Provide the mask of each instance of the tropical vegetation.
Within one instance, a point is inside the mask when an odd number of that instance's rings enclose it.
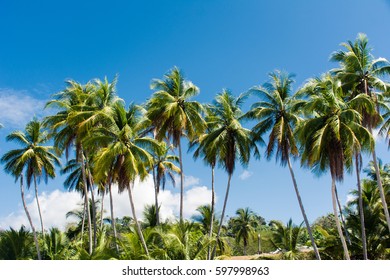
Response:
[[[151,81],[152,96],[142,104],[127,103],[116,94],[117,76],[112,81],[95,79],[83,84],[69,79],[64,89],[54,95],[45,107],[52,108],[43,120],[33,118],[22,131],[12,131],[5,140],[19,146],[4,153],[1,158],[5,172],[14,177],[19,186],[24,210],[29,223],[18,229],[12,228],[0,231],[0,259],[76,260],[129,259],[182,260],[204,259],[227,259],[242,255],[254,259],[347,259],[390,259],[390,163],[385,164],[377,157],[376,132],[390,140],[390,85],[387,81],[390,74],[390,64],[385,58],[374,58],[366,35],[358,34],[356,40],[341,44],[344,49],[331,53],[331,61],[338,63],[337,67],[317,77],[310,77],[299,89],[293,89],[294,75],[280,70],[272,71],[265,82],[237,95],[223,88],[210,103],[203,104],[195,100],[200,91],[196,85],[187,79],[178,67],[174,67],[161,78]],[[238,164],[245,167],[253,160],[261,160],[262,152],[267,160],[274,158],[283,166],[287,166],[303,221],[288,221],[266,220],[248,207],[237,209],[234,216],[227,217],[226,212],[231,188],[240,188],[231,181]],[[40,207],[38,187],[42,179],[46,183],[59,174],[64,177],[63,188],[80,194],[83,202],[78,209],[56,214],[74,218],[64,229],[44,228],[45,214]],[[299,181],[293,169],[292,160],[296,160],[316,174],[326,173],[331,177],[332,212],[310,223],[299,189]],[[211,170],[211,196],[191,218],[185,219],[186,206],[184,196],[185,176],[188,172],[183,161],[186,143],[190,155],[203,161]],[[162,219],[160,209],[164,206],[160,197],[167,183],[180,186],[180,203],[177,219]],[[154,183],[153,204],[138,210],[134,186],[150,178]],[[356,172],[357,188],[352,188],[347,205],[341,205],[337,190],[338,183],[343,181],[345,172]],[[221,209],[216,209],[214,172],[217,167],[226,172],[227,184]],[[113,188],[128,195],[131,216],[119,217],[115,216]],[[40,226],[34,225],[25,197],[25,186],[34,188]],[[105,195],[109,196],[109,211],[106,212],[103,204]],[[363,155],[369,156],[373,160],[363,163]],[[247,104],[251,98],[258,98],[253,104]],[[359,177],[363,168],[365,178]],[[136,215],[143,210],[142,218]]]

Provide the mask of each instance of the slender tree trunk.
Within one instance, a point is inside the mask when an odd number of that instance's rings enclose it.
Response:
[[[97,223],[96,206],[94,194],[94,185],[91,173],[92,172],[89,166],[89,164],[86,152],[84,152],[85,160],[85,167],[88,172],[87,177],[89,184],[91,193],[92,207],[92,212],[91,216],[93,225],[93,248],[94,250],[97,244]]]
[[[83,214],[82,221],[81,236],[81,245],[83,242],[84,229],[85,225],[86,211],[86,205],[84,200],[83,207]]]
[[[299,204],[302,215],[309,235],[314,252],[317,259],[317,260],[321,260],[321,258],[317,247],[314,239],[310,225],[304,208],[302,200],[300,194],[292,167],[289,156],[287,154],[287,161],[293,184],[295,191]]]
[[[155,201],[156,219],[156,225],[158,226],[160,224],[159,211],[159,205],[158,201],[159,187],[156,177],[156,174],[154,166],[153,169],[153,177],[155,192]]]
[[[338,194],[337,187],[335,189],[336,199],[340,215],[341,221],[343,225],[344,232],[348,243],[350,245],[352,245],[349,235],[346,225],[343,213],[342,214],[342,209],[339,198]]]
[[[20,183],[21,195],[23,206],[31,228],[33,233],[34,241],[36,248],[37,252],[37,256],[38,260],[41,260],[41,257],[39,244],[36,231],[34,226],[30,215],[26,204],[24,194],[23,179],[23,175],[21,175],[20,179]]]
[[[183,211],[184,193],[184,179],[183,164],[182,155],[181,142],[179,137],[178,145],[179,155],[180,173],[180,177],[181,181],[180,186],[180,223],[184,222],[183,221]]]
[[[244,256],[248,255],[247,254],[247,241],[246,243],[244,239],[243,253]]]
[[[136,215],[135,207],[133,197],[132,188],[134,184],[133,182],[129,185],[128,189],[128,193],[131,207],[133,217],[136,227],[136,229],[142,245],[147,256],[148,258],[149,256],[149,254],[147,246],[144,238],[139,224]]]
[[[336,185],[334,176],[332,174],[332,189],[331,187],[333,209],[335,222],[337,227],[338,232],[342,245],[344,253],[344,257],[346,260],[350,260],[350,258],[347,246],[342,230],[338,216],[337,204],[336,199]]]
[[[114,214],[113,199],[112,191],[112,187],[111,180],[109,182],[109,191],[110,205],[111,221],[113,230],[115,246],[116,247],[116,251],[119,255],[119,248],[117,242],[117,235],[116,226],[116,222]]]
[[[88,189],[87,185],[88,186],[86,173],[85,166],[85,161],[82,149],[80,149],[79,154],[79,160],[81,164],[82,175],[83,179],[84,197],[86,207],[88,224],[89,244],[89,254],[91,255],[93,251],[92,229],[91,216],[89,204]]]
[[[367,245],[365,227],[364,215],[363,204],[362,191],[361,187],[360,174],[359,155],[357,152],[355,155],[355,163],[356,169],[357,183],[359,199],[358,203],[359,205],[359,212],[361,228],[362,245],[363,249],[363,255],[364,261],[368,259],[367,249]]]
[[[372,151],[374,165],[377,179],[378,187],[382,204],[384,211],[384,212],[386,219],[389,232],[390,232],[390,217],[385,194],[384,189],[382,184],[382,180],[380,174],[380,172],[377,160],[375,146],[374,147]],[[370,127],[370,132],[372,135],[372,130]]]
[[[374,145],[372,152],[373,160],[376,174],[377,178],[378,187],[382,204],[384,211],[389,232],[390,232],[390,217],[386,200],[385,193],[383,188],[382,181],[380,174],[379,167],[377,161],[376,151],[375,144]],[[367,80],[365,78],[364,82],[365,90],[365,94],[369,96]],[[372,136],[373,134],[372,127],[372,123],[370,122],[368,126],[369,131]]]
[[[211,199],[211,210],[210,225],[209,238],[211,241],[213,231],[214,217],[215,198],[214,179],[214,171],[215,167],[213,163],[212,168],[212,181],[211,188],[212,186]],[[210,260],[211,254],[211,248],[209,245],[208,248],[207,259]]]
[[[226,187],[226,192],[224,201],[223,208],[221,216],[220,223],[217,234],[217,238],[219,238],[223,223],[226,207],[228,199],[230,187],[231,180],[232,174],[229,174],[227,188]]]
[[[37,182],[35,174],[33,177],[34,179],[35,195],[37,205],[38,209],[38,211],[40,219],[42,234],[43,237],[44,235],[44,227],[42,215],[41,209],[38,196],[38,189]]]
[[[96,212],[96,206],[94,192],[92,187],[91,187],[90,191],[91,193],[92,209],[91,218],[92,216],[93,230],[93,249],[97,248],[96,247],[97,241],[97,226],[96,219],[97,221]]]
[[[229,194],[230,186],[230,185],[232,174],[229,174],[228,179],[228,180],[225,197],[224,201],[223,208],[217,234],[216,238],[217,242],[218,242],[220,235],[223,223],[226,207]],[[214,259],[214,257],[216,253],[216,250],[217,244],[214,248],[213,253],[212,251],[211,259]]]
[[[104,207],[104,203],[105,193],[105,189],[104,187],[102,194],[101,204],[100,219],[100,229],[104,228],[103,227],[103,223]]]

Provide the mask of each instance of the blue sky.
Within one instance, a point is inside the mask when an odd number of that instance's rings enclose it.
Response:
[[[40,116],[47,114],[42,108],[52,94],[64,88],[64,81],[69,78],[84,83],[91,79],[119,76],[118,95],[128,102],[143,103],[152,93],[149,87],[152,78],[160,78],[173,66],[181,67],[187,78],[200,87],[201,93],[196,99],[201,102],[209,102],[224,88],[228,88],[236,95],[267,81],[267,73],[276,69],[282,69],[296,74],[295,90],[307,79],[320,74],[337,65],[328,61],[329,54],[341,48],[339,43],[355,39],[359,32],[366,33],[375,56],[390,58],[390,39],[387,32],[390,22],[390,1],[381,0],[361,1],[346,0],[312,1],[253,1],[213,0],[209,1],[108,1],[1,1],[0,8],[0,121],[5,127],[0,130],[0,155],[17,146],[5,142],[5,137],[10,131],[22,128],[33,115]],[[227,212],[231,217],[237,208],[247,206],[267,219],[278,219],[286,222],[290,217],[299,224],[302,220],[288,171],[263,158],[259,161],[252,160],[247,170],[238,167],[233,178]],[[298,182],[309,219],[312,220],[331,211],[330,180],[328,174],[317,177],[296,162],[294,166]],[[22,215],[19,188],[12,178],[0,169],[0,178],[2,193],[0,201],[0,227],[6,227]],[[193,205],[207,202],[207,190],[210,186],[210,171],[201,161],[195,162],[189,154],[184,156],[184,172],[192,183],[186,190],[199,193]],[[43,199],[47,201],[61,195],[67,203],[62,185],[63,178],[59,177],[47,185],[41,184],[39,188]],[[217,170],[216,183],[218,199],[217,208],[221,210],[227,177],[223,170]],[[345,203],[348,191],[356,186],[353,175],[348,175],[339,188],[340,197]],[[382,139],[378,144],[378,154],[386,163],[388,158],[387,147]],[[55,209],[55,204],[47,204],[46,216],[66,215]],[[167,198],[177,193],[168,186]],[[123,212],[130,214],[130,207]],[[250,106],[251,98],[245,106]]]

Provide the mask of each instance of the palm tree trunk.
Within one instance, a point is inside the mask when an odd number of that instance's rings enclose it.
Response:
[[[387,204],[385,195],[382,183],[382,180],[380,176],[379,166],[378,166],[376,153],[375,142],[374,145],[372,152],[373,160],[377,179],[378,187],[382,204],[384,211],[384,212],[386,219],[389,232],[390,232],[390,217]],[[367,79],[364,80],[365,94],[369,96]],[[373,134],[371,121],[368,126],[369,131],[372,136]],[[379,111],[376,112],[379,114]]]
[[[136,215],[135,207],[133,198],[132,187],[134,185],[133,181],[129,186],[128,188],[128,192],[131,208],[133,217],[136,227],[136,229],[142,245],[147,256],[149,257],[149,254],[148,249],[139,224]]]
[[[89,206],[88,189],[87,184],[88,186],[87,180],[85,166],[85,161],[83,153],[81,148],[79,152],[79,160],[81,164],[82,175],[83,179],[84,197],[87,213],[89,241],[89,254],[91,255],[93,251],[92,229],[91,216],[90,208]]]
[[[211,241],[213,231],[214,217],[215,198],[214,180],[214,163],[212,166],[212,181],[211,188],[212,186],[211,201],[211,210],[210,225],[209,238]],[[209,245],[208,248],[207,259],[210,260],[211,249]]]
[[[83,152],[85,159],[85,167],[88,172],[87,177],[89,184],[91,193],[92,207],[92,212],[91,216],[93,225],[93,248],[94,250],[97,244],[97,223],[96,206],[94,194],[94,186],[92,177],[91,172],[92,172],[89,166],[87,155],[85,151]]]
[[[307,217],[300,194],[292,167],[290,160],[289,155],[287,155],[287,161],[293,183],[293,184],[295,191],[299,204],[302,215],[309,235],[314,252],[317,259],[317,260],[321,260],[321,258],[317,247],[314,239],[310,225]]]
[[[91,194],[92,208],[92,214],[91,214],[93,226],[93,249],[97,248],[96,247],[97,241],[97,232],[96,219],[97,221],[96,212],[96,205],[95,201],[94,192],[91,184],[91,188],[90,190]],[[89,181],[91,181],[90,178]]]
[[[102,192],[101,206],[100,217],[100,229],[102,229],[103,225],[103,221],[104,209],[104,205],[105,191],[105,187]]]
[[[332,186],[331,190],[332,196],[333,212],[335,221],[340,239],[341,241],[344,253],[344,257],[346,260],[350,260],[349,254],[346,242],[344,237],[343,234],[338,216],[337,204],[336,199],[336,185],[334,177],[332,173]]]
[[[180,186],[180,223],[184,222],[183,221],[183,211],[184,193],[184,179],[183,164],[182,157],[181,142],[179,137],[178,144],[179,155],[180,173],[180,177],[181,181]]]
[[[223,208],[221,216],[220,223],[217,234],[217,239],[219,238],[222,227],[223,222],[226,208],[228,198],[230,187],[230,185],[232,174],[229,174],[227,187],[224,201]]]
[[[117,240],[116,222],[114,214],[113,199],[112,190],[111,179],[109,182],[109,191],[110,205],[111,221],[113,230],[115,246],[116,247],[116,251],[119,255],[119,250]]]
[[[382,184],[382,180],[380,174],[380,172],[377,160],[375,146],[374,147],[372,151],[374,165],[377,179],[378,187],[382,204],[384,211],[384,212],[386,219],[389,232],[390,232],[390,217],[388,208],[385,195],[384,189]],[[370,132],[372,135],[372,130],[370,127]]]
[[[36,177],[34,174],[33,178],[34,178],[35,195],[37,205],[38,209],[38,211],[40,219],[42,234],[43,237],[44,235],[44,228],[42,215],[39,201],[38,194],[38,189],[37,184]]]
[[[153,166],[153,177],[155,192],[155,201],[156,219],[156,225],[158,226],[160,222],[159,213],[159,206],[158,199],[159,189],[158,182],[157,182],[155,169]]]
[[[343,225],[344,232],[348,243],[350,245],[352,245],[349,235],[346,225],[343,213],[342,214],[342,209],[339,198],[338,194],[337,187],[335,189],[336,199],[340,215],[341,221]]]
[[[23,205],[26,215],[28,219],[33,233],[34,241],[36,248],[37,252],[37,256],[38,260],[41,260],[41,256],[40,251],[39,244],[36,231],[34,226],[26,204],[24,194],[23,179],[23,175],[21,175],[20,178],[20,182],[21,196]]]
[[[85,225],[86,211],[86,205],[84,200],[83,207],[83,214],[82,221],[81,236],[81,245],[83,242],[84,229]]]
[[[361,228],[362,245],[363,249],[363,256],[364,260],[368,260],[367,246],[364,217],[363,204],[362,191],[361,187],[360,174],[359,154],[357,152],[355,155],[355,163],[356,169],[357,183],[359,199],[358,203],[359,205],[359,212]]]
[[[228,180],[225,197],[224,201],[223,208],[217,234],[216,238],[217,242],[218,244],[218,242],[220,235],[224,218],[227,202],[229,194],[230,186],[230,185],[232,174],[229,174],[228,179]],[[214,248],[213,253],[212,251],[211,259],[214,259],[214,257],[216,253],[216,249],[217,245]]]

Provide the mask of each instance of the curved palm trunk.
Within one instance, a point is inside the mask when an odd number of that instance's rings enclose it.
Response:
[[[352,245],[349,235],[346,225],[343,213],[342,214],[342,209],[339,198],[338,194],[337,187],[335,189],[336,199],[341,220],[346,238],[349,245]]]
[[[116,221],[115,219],[114,212],[113,201],[112,188],[111,179],[109,182],[109,191],[110,207],[111,221],[113,230],[115,246],[116,247],[116,251],[119,255],[119,249],[117,241]]]
[[[336,225],[338,232],[342,245],[344,253],[344,257],[346,260],[350,260],[350,258],[347,246],[342,230],[338,216],[337,204],[336,199],[336,185],[334,177],[332,173],[332,186],[331,190],[332,196],[332,201],[334,218],[336,223]]]
[[[85,160],[85,167],[87,171],[88,169],[88,179],[87,177],[89,184],[91,193],[92,207],[92,211],[91,215],[93,226],[93,249],[95,249],[97,244],[97,223],[96,206],[94,194],[94,186],[92,177],[91,173],[91,169],[90,169],[86,152],[84,152]]]
[[[215,198],[214,180],[214,165],[212,165],[212,189],[211,210],[210,225],[209,238],[211,241],[213,230],[214,216]],[[211,249],[209,245],[208,248],[207,259],[210,260]]]
[[[105,188],[102,193],[101,205],[100,218],[100,229],[104,228],[103,227],[103,222],[104,208],[104,204],[105,192]]]
[[[135,207],[133,197],[132,188],[134,184],[135,183],[131,183],[128,188],[128,193],[131,207],[133,218],[135,222],[136,226],[136,229],[142,245],[147,256],[149,257],[149,254],[148,249],[139,224],[136,215]]]
[[[389,232],[390,232],[390,217],[386,200],[381,178],[380,175],[379,167],[377,161],[375,145],[375,142],[374,145],[372,152],[373,160],[376,174],[377,178],[378,187],[382,204],[384,211]],[[365,78],[364,83],[365,94],[369,96],[369,92],[367,80]],[[368,126],[369,131],[372,136],[373,134],[371,122]],[[378,113],[379,115],[379,110]]]
[[[83,207],[83,212],[82,221],[81,236],[81,245],[83,242],[84,229],[85,225],[86,211],[86,205],[84,200]]]
[[[155,201],[156,219],[156,225],[158,226],[160,224],[159,211],[158,195],[159,193],[159,186],[157,181],[154,166],[153,168],[153,177],[155,192]]]
[[[355,157],[355,161],[356,171],[357,181],[358,193],[359,197],[358,200],[359,208],[359,212],[361,228],[362,245],[363,249],[363,255],[364,261],[368,259],[367,249],[367,245],[365,229],[364,213],[363,208],[363,202],[361,185],[360,176],[359,156],[356,152]]]
[[[93,230],[93,249],[97,248],[96,247],[97,241],[97,233],[96,218],[97,220],[96,213],[96,206],[94,194],[93,188],[91,187],[90,191],[91,193],[92,209],[91,218],[92,216]],[[91,181],[90,179],[89,181]]]
[[[232,174],[229,174],[227,187],[224,201],[223,208],[221,216],[220,223],[217,234],[217,238],[219,238],[222,227],[223,222],[226,208],[228,198],[230,187],[230,185]]]
[[[183,221],[183,211],[184,193],[184,177],[183,166],[182,157],[181,142],[179,137],[178,144],[179,155],[180,173],[180,177],[181,181],[180,186],[180,223],[184,222]]]
[[[317,260],[321,260],[321,258],[317,247],[314,239],[310,225],[307,217],[300,194],[295,177],[290,160],[289,155],[287,155],[287,161],[294,187],[295,191],[298,201],[303,218],[309,235],[314,252],[317,259]]]
[[[382,180],[380,176],[380,172],[377,160],[375,147],[374,147],[372,152],[374,165],[377,179],[378,187],[382,204],[384,212],[386,219],[389,232],[390,232],[390,217],[388,208],[385,195],[384,189],[382,184]],[[370,132],[372,135],[372,130],[370,127]]]
[[[217,242],[218,244],[218,242],[220,235],[224,218],[227,202],[229,194],[230,186],[230,185],[232,174],[229,174],[228,179],[228,180],[225,197],[220,222],[218,229],[217,236],[216,235]],[[213,253],[212,251],[211,259],[214,259],[214,257],[216,253],[216,249],[217,245],[214,248]]]
[[[39,216],[41,225],[42,235],[43,237],[44,235],[44,227],[42,215],[39,201],[38,194],[38,189],[37,184],[36,177],[34,174],[33,178],[34,178],[35,195],[37,205],[38,209]]]
[[[34,226],[26,204],[24,194],[23,180],[23,176],[22,174],[20,178],[20,182],[21,196],[23,205],[26,215],[28,219],[33,233],[34,241],[36,248],[37,252],[37,256],[38,260],[41,260],[41,257],[39,245],[36,231]]]
[[[92,231],[91,214],[89,204],[88,192],[87,181],[84,158],[82,150],[80,150],[79,153],[79,161],[81,161],[82,178],[83,178],[84,199],[86,207],[87,215],[88,226],[89,242],[89,253],[91,256],[93,249]]]

